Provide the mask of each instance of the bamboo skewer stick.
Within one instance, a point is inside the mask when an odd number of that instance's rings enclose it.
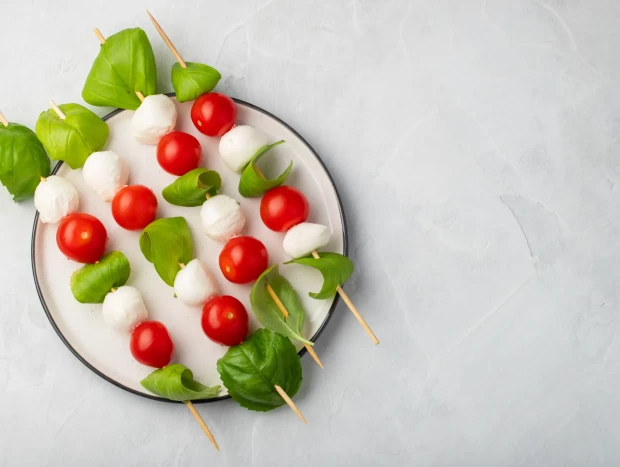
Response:
[[[206,435],[215,447],[217,451],[221,451],[218,445],[211,432],[200,415],[195,408],[191,401],[185,401],[186,405],[196,420],[199,424]]]
[[[4,115],[0,111],[0,122],[4,127],[8,127],[9,124],[7,120]]]
[[[155,19],[147,9],[146,11],[151,21],[162,38],[179,63],[183,68],[187,68],[187,65],[180,54],[167,35]]]
[[[67,119],[66,118],[66,116],[60,109],[53,100],[50,100],[49,103],[50,108],[52,108],[61,120]]]
[[[274,385],[275,389],[284,400],[300,419],[306,424],[308,423],[295,404],[285,391],[278,385]]]

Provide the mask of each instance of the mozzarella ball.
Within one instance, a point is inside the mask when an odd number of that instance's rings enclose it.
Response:
[[[102,307],[102,313],[105,322],[117,330],[123,330],[130,331],[139,323],[145,321],[148,317],[148,313],[140,292],[136,288],[129,286],[122,286],[106,295]]]
[[[76,211],[79,205],[79,196],[77,190],[73,184],[63,177],[53,175],[41,180],[35,191],[34,198],[34,203],[35,207],[39,212],[39,218],[44,223],[57,223],[64,217]]]
[[[220,154],[225,164],[231,169],[236,172],[241,172],[259,149],[269,143],[267,136],[253,127],[245,125],[235,126],[220,139],[219,148]]]
[[[304,222],[292,227],[286,234],[283,241],[283,249],[289,256],[295,259],[306,256],[315,250],[324,246],[329,242],[330,236],[330,232],[326,226],[318,224]]]
[[[245,222],[245,216],[238,202],[234,199],[226,195],[221,194],[210,198],[203,204],[200,212],[202,225],[206,235],[216,241],[225,242],[234,236],[239,235],[243,229]]]
[[[219,294],[218,288],[212,276],[205,267],[198,259],[194,259],[178,272],[175,278],[174,285],[174,290],[176,297],[180,299],[185,305],[192,307],[201,307],[211,298]]]
[[[132,131],[135,138],[142,143],[152,145],[156,145],[163,136],[175,128],[177,119],[177,110],[173,101],[167,96],[160,94],[156,95],[147,96],[135,112],[132,119]]]
[[[112,151],[103,151],[99,152],[95,152],[88,157],[83,167],[83,176],[88,185],[93,189],[102,200],[107,202],[111,201],[116,193],[127,184],[129,173],[128,167],[120,157]]]

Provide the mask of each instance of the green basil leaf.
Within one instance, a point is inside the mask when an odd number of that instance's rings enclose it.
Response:
[[[216,397],[220,386],[208,387],[194,380],[192,371],[183,365],[179,364],[170,364],[163,368],[154,371],[139,383],[147,390],[159,396],[170,400],[179,401],[186,401],[211,398]]]
[[[245,197],[256,197],[261,196],[269,190],[283,184],[292,169],[293,164],[292,161],[284,172],[274,180],[266,180],[256,169],[255,164],[264,156],[266,152],[279,145],[285,142],[282,140],[272,144],[264,146],[258,150],[243,171],[240,179],[238,189],[240,194]]]
[[[212,196],[216,195],[221,186],[221,178],[218,172],[204,168],[196,168],[175,180],[173,183],[163,189],[162,194],[165,200],[174,205],[191,207],[200,206],[206,201],[206,195]]]
[[[291,285],[284,277],[280,275],[277,264],[266,269],[253,285],[250,296],[251,305],[255,315],[259,322],[268,329],[313,346],[313,343],[305,339],[302,334],[305,317],[305,311],[295,291]],[[290,315],[285,319],[278,307],[267,291],[267,285],[270,285]]]
[[[184,102],[193,100],[202,95],[213,90],[221,78],[221,74],[216,69],[204,64],[191,62],[186,62],[187,68],[183,68],[178,62],[173,65],[171,73],[171,78],[176,97],[179,102]]]
[[[71,290],[76,300],[81,303],[103,303],[105,296],[110,292],[112,288],[117,288],[122,286],[127,282],[131,271],[130,264],[125,255],[119,251],[114,251],[102,257],[98,263],[88,264],[77,270],[72,275],[70,281]]]
[[[50,173],[50,161],[43,146],[33,131],[22,125],[14,123],[9,123],[8,127],[0,126],[0,181],[13,196],[14,201],[20,201],[32,196],[42,177],[47,177]]]
[[[71,168],[76,169],[82,167],[87,159],[93,152],[101,150],[106,144],[109,134],[108,124],[90,110],[78,104],[60,104],[59,108],[65,114],[66,118],[62,119],[51,109],[41,113],[36,124],[35,131],[51,158],[55,160],[61,160],[67,162]]]
[[[345,256],[335,253],[319,253],[320,257],[319,259],[310,256],[289,261],[285,264],[293,263],[306,265],[318,269],[321,273],[324,281],[321,289],[318,293],[310,292],[309,296],[313,298],[321,300],[330,298],[336,293],[338,285],[343,285],[352,274],[354,270],[354,266],[351,260]]]
[[[277,333],[264,329],[259,329],[241,344],[230,348],[226,353],[217,363],[217,369],[224,385],[233,399],[243,407],[256,411],[268,411],[284,405],[284,401],[273,386],[278,385],[292,398],[300,388],[302,380],[302,369],[299,357],[294,346],[289,339]]]
[[[107,38],[106,42],[102,45],[86,80],[82,93],[83,99],[88,103],[95,106],[110,106],[131,110],[135,110],[142,104],[135,92],[140,91],[145,97],[156,93],[157,81],[156,64],[152,48],[146,33],[139,28],[123,30]]]
[[[193,244],[190,230],[186,221],[183,217],[157,219],[147,226],[142,233],[139,240],[141,250],[146,259],[154,265],[157,272],[164,282],[172,287],[177,273],[180,269],[179,263],[186,264],[193,259]]]

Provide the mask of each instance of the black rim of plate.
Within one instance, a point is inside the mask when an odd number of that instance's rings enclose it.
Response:
[[[79,361],[96,374],[110,383],[130,393],[153,400],[172,403],[181,403],[141,392],[128,387],[105,374],[89,363],[69,342],[57,325],[48,307],[40,286],[37,274],[35,247],[39,215],[36,211],[31,239],[31,261],[34,280],[37,293],[43,308],[55,332],[64,344]],[[233,98],[236,103],[257,111],[281,124],[294,134],[314,156],[322,167],[329,179],[337,199],[343,232],[343,254],[348,255],[348,241],[347,226],[341,198],[332,176],[322,159],[312,147],[298,132],[285,122],[264,109],[239,99]],[[315,342],[322,333],[333,315],[340,298],[337,293],[325,319],[310,341]],[[219,397],[192,401],[194,403],[209,403],[228,399],[232,397],[228,394]],[[101,118],[105,121],[124,111],[124,109],[117,109]],[[51,174],[56,174],[64,162],[59,161]],[[300,357],[307,353],[306,347],[299,351]],[[174,97],[175,93],[166,93],[169,97]]]

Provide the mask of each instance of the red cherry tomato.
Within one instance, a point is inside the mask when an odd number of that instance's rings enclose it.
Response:
[[[152,367],[161,368],[167,365],[170,361],[174,346],[167,329],[160,321],[146,321],[137,325],[132,332],[130,339],[130,348],[132,356],[140,363]]]
[[[99,219],[91,215],[83,213],[72,213],[61,220],[56,235],[57,244],[62,253],[72,260],[82,263],[93,263],[99,260],[103,256],[108,238],[106,230],[104,226]]]
[[[159,142],[157,146],[157,159],[161,167],[167,172],[174,175],[181,176],[198,167],[202,154],[202,149],[198,140],[193,136],[187,133],[179,131],[174,131],[165,135]]]
[[[154,220],[156,216],[158,203],[156,197],[150,189],[142,185],[131,185],[123,188],[117,192],[113,199],[111,204],[113,217],[120,226],[128,230],[140,230],[144,228]]]
[[[231,282],[241,284],[251,282],[257,279],[260,275],[268,266],[268,253],[263,243],[253,237],[247,236],[240,236],[231,239],[224,247],[219,257],[219,266],[224,276]]]
[[[260,211],[261,218],[266,226],[273,231],[284,232],[296,225],[305,221],[309,214],[309,204],[307,199],[302,192],[294,188],[287,186],[279,186],[268,191],[261,200]]]
[[[242,343],[247,335],[248,329],[248,314],[244,306],[239,300],[231,296],[225,295],[215,297],[209,300],[205,305],[203,309],[201,321],[202,328],[206,336],[213,341],[222,345],[233,346]]]
[[[212,92],[200,96],[194,103],[191,110],[191,118],[194,124],[199,131],[204,134],[213,137],[222,136],[234,126],[237,116],[237,109],[235,103],[230,97],[223,94]]]

